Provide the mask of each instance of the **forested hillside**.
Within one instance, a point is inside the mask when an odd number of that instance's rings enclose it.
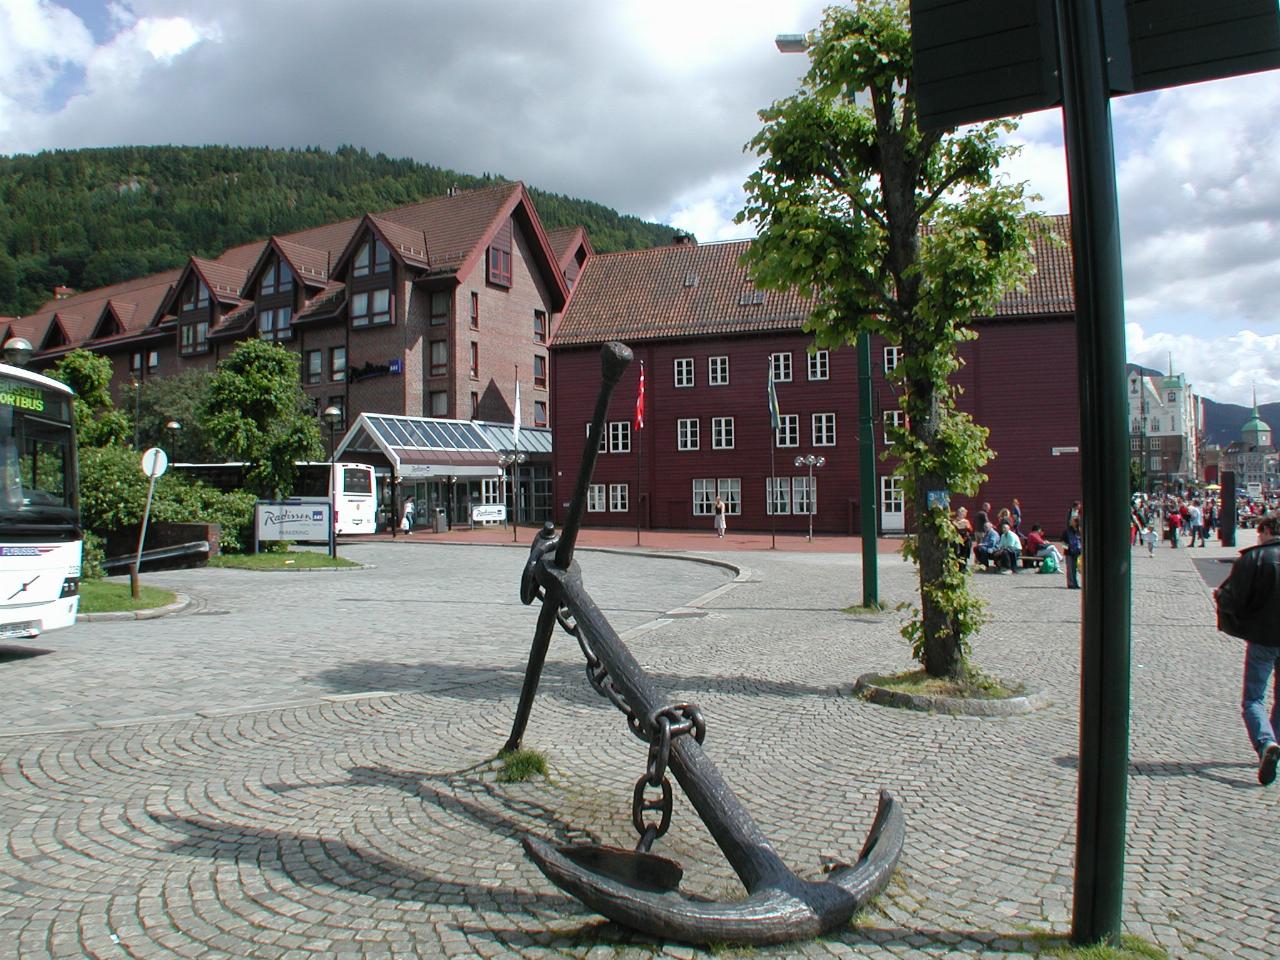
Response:
[[[190,254],[214,257],[233,245],[411,203],[454,187],[475,188],[502,178],[468,175],[349,147],[331,153],[315,148],[284,150],[211,146],[207,147],[129,147],[46,152],[32,156],[0,157],[0,315],[19,315],[35,311],[61,283],[81,291],[182,265]],[[529,186],[546,229],[583,224],[597,252],[643,248],[670,242],[673,228],[622,215],[600,204],[539,191]]]

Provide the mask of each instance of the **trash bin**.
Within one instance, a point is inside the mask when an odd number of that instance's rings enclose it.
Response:
[[[444,508],[435,508],[434,523],[434,533],[443,533],[448,532],[448,524],[446,514]]]

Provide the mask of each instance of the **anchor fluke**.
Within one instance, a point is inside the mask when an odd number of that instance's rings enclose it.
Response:
[[[531,836],[522,841],[526,852],[551,882],[609,919],[657,937],[694,944],[722,943],[768,945],[817,936],[847,924],[860,908],[885,887],[898,859],[905,833],[901,808],[888,793],[882,792],[877,814],[857,864],[838,869],[819,881],[804,881],[789,871],[780,872],[739,901],[690,900],[678,892],[679,873],[674,874],[674,883],[656,882],[647,858],[655,859],[680,870],[671,860],[612,848],[557,846]],[[605,863],[596,859],[595,851],[610,849],[616,856]],[[631,872],[638,872],[638,882],[628,882]]]

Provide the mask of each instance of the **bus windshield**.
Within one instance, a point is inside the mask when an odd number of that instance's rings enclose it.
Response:
[[[78,511],[73,438],[71,397],[58,391],[0,374],[0,530],[19,533],[23,527],[49,535],[51,527],[63,527],[68,535],[78,534]]]

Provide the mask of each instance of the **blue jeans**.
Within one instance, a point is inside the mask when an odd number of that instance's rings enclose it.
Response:
[[[1276,742],[1276,730],[1280,725],[1280,646],[1268,646],[1247,641],[1246,648],[1242,701],[1242,714],[1250,740],[1254,748],[1260,755],[1268,744]],[[1269,714],[1266,708],[1267,686],[1275,676],[1276,696]]]

